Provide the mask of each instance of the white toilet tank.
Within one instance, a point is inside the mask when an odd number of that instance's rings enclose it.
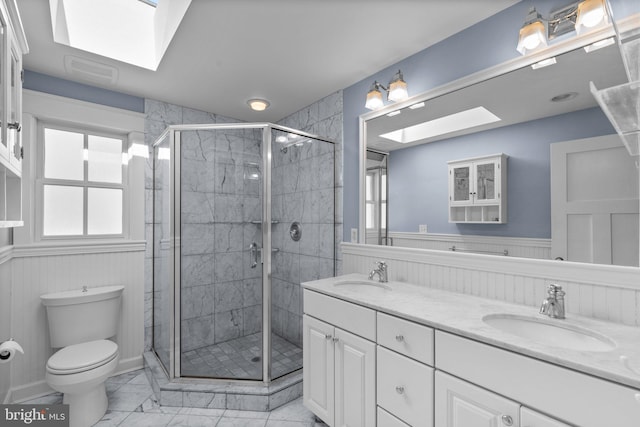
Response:
[[[125,286],[105,286],[41,295],[42,304],[46,307],[51,345],[54,349],[90,341],[113,337],[117,332],[120,316],[121,296]]]

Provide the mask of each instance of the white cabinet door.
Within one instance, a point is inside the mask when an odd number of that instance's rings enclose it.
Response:
[[[521,427],[572,427],[569,425],[564,423],[541,414],[537,412],[525,407],[521,407],[520,416],[521,414]]]
[[[336,328],[335,333],[336,340],[335,345],[335,427],[368,427],[375,426],[376,414],[375,389],[376,359],[375,344],[369,341],[347,332]]]
[[[433,427],[433,368],[379,346],[378,345],[377,362],[377,401],[379,406],[413,427]]]
[[[305,315],[303,319],[303,402],[305,406],[330,426],[334,426],[334,346],[333,339],[334,327],[309,316]]]
[[[439,427],[519,427],[519,404],[503,397],[439,371],[435,373],[435,425]]]

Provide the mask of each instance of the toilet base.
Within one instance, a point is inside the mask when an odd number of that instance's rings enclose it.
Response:
[[[106,412],[108,405],[108,401],[104,382],[99,384],[95,387],[77,394],[64,393],[63,398],[63,403],[69,405],[70,427],[86,427],[91,426],[100,420]]]

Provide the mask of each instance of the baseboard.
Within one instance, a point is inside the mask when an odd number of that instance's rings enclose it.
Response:
[[[13,403],[18,403],[36,398],[55,392],[45,381],[38,381],[18,387],[10,389],[9,390],[4,400],[4,404]],[[120,361],[113,375],[117,375],[131,371],[143,368],[143,360],[142,355],[136,357],[120,360]]]
[[[10,389],[5,400],[9,403],[18,403],[36,398],[55,392],[54,390],[50,388],[48,384],[43,380]]]
[[[116,370],[112,376],[119,375],[128,372],[144,368],[143,358],[141,354],[138,356],[126,359],[121,359]]]

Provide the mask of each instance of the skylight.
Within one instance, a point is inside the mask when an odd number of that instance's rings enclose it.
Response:
[[[380,135],[380,137],[385,138],[400,143],[409,143],[421,140],[483,125],[502,120],[484,107],[477,107],[415,125]]]
[[[49,0],[55,42],[155,71],[158,66],[192,0],[141,0],[137,1],[127,0]],[[150,4],[157,7],[149,7]]]

